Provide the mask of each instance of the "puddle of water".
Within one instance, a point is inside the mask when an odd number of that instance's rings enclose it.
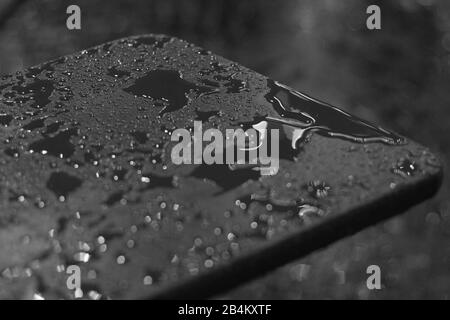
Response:
[[[41,118],[39,119],[33,120],[31,121],[27,124],[22,127],[24,130],[28,130],[31,131],[40,128],[44,127],[46,118]]]
[[[11,122],[13,120],[13,116],[6,114],[0,114],[0,124],[4,126],[8,126]]]
[[[295,147],[297,141],[305,137],[306,133],[312,132],[329,137],[335,137],[344,139],[359,143],[380,142],[393,145],[403,143],[403,138],[393,133],[379,127],[372,125],[337,108],[314,99],[277,82],[272,80],[268,80],[268,86],[270,90],[265,97],[272,105],[274,109],[281,118],[268,116],[266,120],[270,122],[283,124],[293,128],[292,133],[293,146]]]
[[[226,164],[211,164],[213,165],[202,164],[194,170],[191,176],[201,179],[207,179],[214,182],[223,189],[222,193],[237,187],[250,180],[258,180],[260,176],[260,172],[252,169],[253,168],[241,169],[233,169],[233,167]]]
[[[20,95],[25,96],[33,101],[31,105],[35,108],[43,108],[51,102],[50,97],[53,92],[55,88],[54,85],[54,81],[50,80],[44,80],[36,78],[29,84],[23,84],[18,86],[14,86],[13,89]]]
[[[30,144],[29,151],[38,152],[56,157],[63,158],[67,158],[71,156],[75,151],[75,147],[70,140],[73,136],[78,135],[78,129],[74,128],[66,130],[59,133],[53,137],[46,137],[40,140],[38,140]]]
[[[132,86],[124,89],[127,92],[136,96],[157,99],[161,99],[167,102],[167,105],[160,111],[160,115],[178,110],[186,106],[188,102],[187,94],[192,90],[198,93],[204,93],[210,91],[210,88],[199,86],[182,78],[181,74],[177,71],[171,70],[153,70],[144,76],[136,80]]]
[[[64,200],[72,192],[79,188],[82,184],[82,180],[76,177],[64,172],[55,172],[50,175],[46,185],[48,189],[52,191],[58,198],[64,197]]]
[[[132,74],[128,71],[124,70],[120,70],[118,66],[114,66],[109,68],[107,74],[112,77],[117,78],[121,78],[126,77],[131,75]]]

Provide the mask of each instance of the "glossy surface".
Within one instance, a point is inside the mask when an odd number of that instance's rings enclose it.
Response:
[[[113,298],[150,297],[179,292],[176,286],[205,286],[209,275],[222,275],[224,284],[235,271],[228,271],[236,262],[253,268],[250,257],[268,256],[264,250],[276,252],[277,245],[283,240],[353,211],[398,192],[402,204],[405,194],[413,195],[417,186],[429,186],[427,193],[414,197],[415,202],[430,196],[438,184],[440,167],[434,156],[421,146],[401,140],[397,135],[371,125],[338,110],[306,99],[254,72],[178,39],[150,35],[116,41],[15,74],[2,77],[0,111],[2,115],[1,141],[4,152],[1,158],[1,219],[4,227],[0,231],[4,246],[0,253],[1,280],[6,295],[13,294],[21,297],[70,298],[81,296],[65,287],[67,266],[74,264],[81,266],[83,275],[82,298]],[[225,165],[175,166],[170,160],[170,133],[177,128],[191,128],[196,117],[206,119],[205,127],[236,128],[266,121],[283,129],[287,143],[282,146],[284,156],[277,175],[261,177],[252,169],[235,170]],[[292,248],[291,252],[307,250],[304,244]],[[242,268],[236,275],[246,275],[250,269]],[[314,244],[308,244],[309,251],[315,249]]]

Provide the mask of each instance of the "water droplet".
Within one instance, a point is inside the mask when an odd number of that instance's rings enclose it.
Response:
[[[91,257],[91,255],[89,253],[85,252],[79,252],[74,255],[74,259],[79,262],[88,263]]]
[[[214,261],[210,259],[206,259],[208,260],[205,260],[204,265],[206,268],[212,268],[214,265]]]
[[[331,189],[331,187],[324,182],[319,180],[315,180],[308,183],[307,188],[308,192],[314,197],[318,199],[327,197]]]
[[[74,296],[76,299],[80,299],[83,298],[84,294],[82,290],[83,289],[78,288],[76,290],[75,288]]]
[[[119,255],[116,260],[117,262],[117,264],[122,265],[126,263],[126,259],[124,255]]]
[[[149,275],[148,275],[144,277],[143,281],[144,285],[152,285],[153,283],[153,278]]]
[[[43,294],[38,293],[34,293],[32,297],[32,300],[45,300],[45,298],[41,295]]]
[[[92,290],[88,292],[88,295],[91,300],[100,300],[102,296],[101,294],[96,291]]]
[[[415,174],[418,169],[418,165],[415,162],[405,158],[406,159],[400,159],[397,163],[392,169],[392,172],[399,175],[403,177],[407,177],[412,176]]]

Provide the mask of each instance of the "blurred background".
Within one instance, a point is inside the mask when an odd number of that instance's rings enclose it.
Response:
[[[430,147],[441,155],[447,171],[450,160],[450,2],[445,0],[368,1],[364,0],[133,0],[98,1],[94,0],[0,0],[0,74],[9,73],[116,38],[145,33],[163,33],[185,39],[306,93],[347,110],[361,117],[396,131]],[[283,299],[334,299],[429,298],[450,299],[450,180],[446,179],[438,197],[400,216],[368,229],[305,258],[278,269],[265,277],[244,285],[218,298]],[[66,8],[72,4],[80,5],[82,13],[82,30],[70,32],[66,27]],[[369,291],[366,286],[366,267],[372,264],[380,265],[382,274],[382,290]],[[366,27],[366,7],[374,3],[381,7],[381,30],[369,31]]]

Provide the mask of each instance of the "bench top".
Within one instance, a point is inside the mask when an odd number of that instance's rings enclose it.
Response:
[[[81,268],[83,298],[179,298],[209,297],[255,277],[406,209],[432,196],[439,189],[442,173],[440,162],[427,149],[394,133],[375,126],[187,42],[161,35],[146,35],[117,40],[10,75],[2,76],[0,82],[0,273],[0,298],[73,298],[75,293],[67,288],[67,268],[74,264]],[[192,129],[195,121],[202,121],[204,128],[246,128],[261,124],[280,129],[280,166],[276,175],[261,175],[254,168],[223,165],[175,165],[170,158],[172,131],[181,128]]]

